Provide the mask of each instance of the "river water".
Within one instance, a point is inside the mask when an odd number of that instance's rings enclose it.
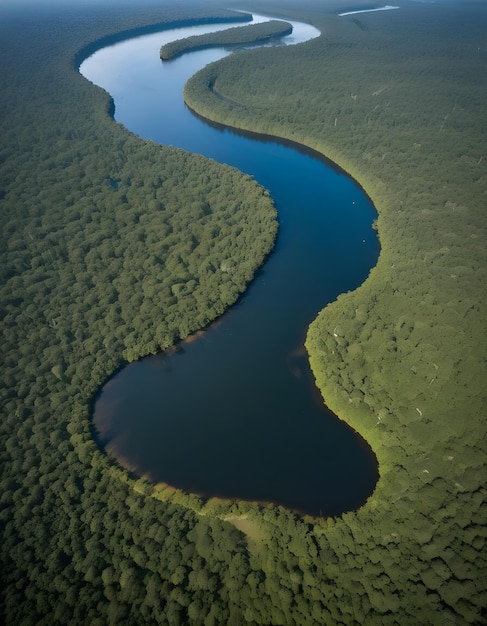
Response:
[[[202,154],[231,165],[251,175],[271,192],[278,212],[279,236],[274,252],[239,302],[195,341],[181,343],[178,350],[151,356],[126,366],[103,387],[95,403],[93,419],[99,445],[129,469],[156,482],[162,482],[202,496],[276,503],[310,515],[336,515],[360,507],[372,492],[378,477],[376,458],[364,440],[327,411],[314,384],[303,345],[307,327],[325,305],[342,293],[360,286],[377,260],[379,249],[372,223],[376,211],[355,182],[318,158],[298,149],[208,125],[191,113],[184,104],[181,93],[186,80],[201,67],[230,53],[221,49],[201,50],[164,63],[159,60],[159,47],[166,41],[210,30],[207,26],[140,36],[100,50],[83,62],[79,70],[85,77],[109,91],[115,101],[115,118],[139,136]],[[286,42],[292,45],[318,35],[315,28],[293,22],[294,30]]]

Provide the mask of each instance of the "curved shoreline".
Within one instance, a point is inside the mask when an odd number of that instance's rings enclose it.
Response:
[[[292,34],[293,30],[292,26],[288,24],[284,27],[287,22],[278,21],[274,21],[275,24],[283,24],[280,28],[273,31],[249,38],[243,37],[239,40],[236,38],[227,42],[215,38],[215,41],[210,41],[211,37],[205,39],[204,35],[183,38],[182,40],[174,40],[163,45],[160,49],[160,58],[164,61],[170,61],[182,55],[210,48],[219,48],[223,47],[227,49],[241,47],[258,47],[262,45]],[[262,27],[266,22],[253,25],[251,24],[246,27],[248,29]],[[237,27],[234,29],[231,28],[223,31],[218,31],[218,34],[240,29],[243,27]],[[180,49],[176,49],[176,44],[181,45]]]
[[[266,142],[273,142],[293,149],[302,154],[307,155],[323,163],[335,171],[345,176],[357,186],[373,207],[377,217],[379,213],[371,197],[367,191],[357,179],[347,170],[338,163],[330,158],[320,151],[305,144],[282,136],[264,133],[226,124],[206,117],[198,112],[190,105],[185,101],[186,106],[191,113],[203,121],[208,125],[220,130],[228,130],[245,137],[259,141]],[[365,283],[362,283],[357,289],[361,287]],[[370,271],[374,270],[374,266]]]
[[[221,130],[225,129],[259,141],[269,141],[293,148],[297,151],[315,158],[345,176],[355,184],[369,201],[373,208],[378,219],[380,213],[368,192],[356,178],[350,172],[318,150],[297,141],[281,136],[264,133],[226,124],[206,117],[195,110],[185,99],[185,104],[192,114],[203,120],[207,124]],[[317,314],[308,327],[306,333],[306,340],[303,346],[322,404],[327,410],[354,432],[368,445],[376,461],[378,476],[374,489],[364,504],[354,511],[362,510],[374,496],[381,480],[380,470],[385,459],[385,454],[379,441],[370,441],[370,431],[364,432],[353,420],[330,407],[324,396],[324,389],[319,386],[311,364],[313,355],[306,346],[307,338],[311,327],[328,307],[334,304],[335,300],[325,305]],[[366,285],[370,279],[372,273],[379,263],[382,251],[380,232],[376,227],[379,252],[376,264],[370,268],[369,274],[361,284],[351,291],[342,292],[338,297],[356,293]]]
[[[6,268],[18,266],[19,277],[8,271],[1,299],[6,306],[3,369],[5,403],[2,424],[5,540],[2,547],[4,613],[7,624],[66,621],[109,621],[115,602],[129,623],[151,622],[171,621],[176,611],[187,624],[187,611],[175,598],[196,599],[186,579],[170,582],[175,570],[169,557],[197,551],[196,537],[207,535],[212,549],[196,560],[218,591],[198,590],[202,620],[211,622],[217,608],[222,623],[248,619],[262,623],[354,623],[477,624],[486,618],[486,499],[485,301],[482,281],[487,265],[484,241],[485,211],[480,203],[487,179],[484,117],[487,84],[477,79],[486,69],[484,38],[487,9],[482,3],[444,3],[441,8],[410,2],[398,15],[386,12],[342,19],[310,5],[311,20],[330,29],[307,56],[316,79],[270,88],[278,99],[296,84],[302,84],[303,107],[280,126],[255,116],[261,128],[302,139],[344,164],[369,189],[381,212],[382,262],[359,291],[329,306],[315,328],[323,339],[315,366],[325,395],[340,413],[369,429],[381,452],[381,482],[366,507],[335,520],[304,519],[281,507],[272,510],[235,504],[231,512],[210,502],[196,515],[199,499],[178,493],[162,498],[143,480],[134,480],[96,447],[89,431],[89,402],[123,355],[122,324],[101,325],[111,310],[103,285],[111,282],[107,264],[89,266],[78,257],[95,225],[114,196],[107,180],[123,149],[127,174],[137,174],[137,162],[147,157],[147,171],[157,176],[160,156],[177,165],[179,155],[133,136],[106,114],[107,93],[79,77],[72,69],[72,55],[96,37],[169,18],[166,11],[101,12],[87,7],[78,15],[61,7],[49,16],[31,11],[18,21],[19,32],[1,20],[4,79],[5,158],[1,172],[7,173],[2,215],[13,230],[4,229]],[[360,338],[370,377],[357,385],[367,396],[349,404],[352,376],[331,375],[331,369],[362,370],[343,348],[333,357],[333,327],[347,318],[352,342]],[[242,536],[217,518],[246,512],[267,532],[261,552],[249,555]],[[333,133],[334,102],[340,91],[359,114],[378,103],[391,103],[370,120],[347,111]],[[431,386],[408,368],[429,355],[439,367]],[[276,77],[293,68],[292,53],[274,51]],[[117,586],[122,564],[135,567],[138,585]],[[397,358],[384,350],[397,322],[402,325]],[[142,186],[130,196],[135,206],[149,199]],[[281,584],[295,592],[292,606],[284,605]],[[112,588],[99,577],[101,571],[118,573]],[[89,568],[84,538],[91,542],[95,568]],[[235,591],[235,567],[242,563],[242,585]],[[139,570],[132,558],[145,553],[149,559]],[[110,251],[93,242],[92,249],[108,260]],[[366,86],[351,104],[349,87]],[[180,165],[188,176],[195,161],[191,156]],[[370,95],[394,77],[388,93]],[[230,82],[223,82],[222,93],[237,94]],[[138,254],[142,261],[157,248],[148,246]],[[106,244],[118,242],[118,233],[107,233]],[[72,260],[56,256],[63,249],[76,255]],[[329,88],[331,109],[319,95]],[[360,28],[357,19],[372,25],[368,33]],[[160,319],[154,309],[145,317],[151,322]],[[413,120],[410,113],[419,108],[425,115]],[[57,362],[62,381],[49,370]],[[301,570],[303,585],[293,581]],[[119,264],[121,277],[131,274]],[[453,116],[448,103],[459,105]],[[451,115],[439,131],[445,113]],[[411,146],[418,136],[422,147]],[[183,563],[191,569],[191,555]]]
[[[370,203],[376,214],[378,214],[368,195],[363,191],[363,187],[345,170],[332,161],[322,153],[315,150],[309,147],[304,144],[281,137],[263,134],[255,131],[247,131],[226,125],[215,123],[199,115],[208,125],[228,129],[253,139],[261,141],[271,141],[275,143],[291,147],[300,153],[312,157],[328,166],[333,170],[346,176],[364,195]],[[357,430],[352,427],[347,421],[340,418],[329,410],[328,412],[332,415],[358,437],[371,456],[371,461],[375,467],[376,476],[373,489],[368,495],[366,500],[362,502],[358,505],[350,508],[346,508],[344,512],[349,511],[356,510],[364,505],[374,492],[379,475],[377,456],[375,452]],[[320,396],[320,404],[326,411],[327,405]],[[139,474],[143,477],[144,473]],[[96,397],[93,404],[93,406],[96,401]],[[97,439],[100,445],[99,437]],[[101,387],[100,392],[102,391],[103,387]],[[306,512],[302,511],[305,516]],[[122,363],[121,368],[124,368]],[[113,375],[108,378],[113,378]],[[313,380],[312,375],[310,380]],[[191,108],[186,105],[188,109]],[[266,258],[263,263],[268,259]]]
[[[196,18],[185,20],[177,20],[173,22],[159,22],[152,25],[142,26],[127,30],[125,30],[102,37],[86,45],[73,55],[72,62],[75,69],[79,70],[82,63],[88,58],[101,49],[131,39],[141,36],[189,26],[195,26],[208,24],[245,23],[252,21],[252,14],[237,12],[235,17]]]

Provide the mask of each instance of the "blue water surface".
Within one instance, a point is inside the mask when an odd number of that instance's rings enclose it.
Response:
[[[335,515],[360,507],[373,490],[378,476],[375,456],[360,437],[326,410],[314,384],[303,345],[307,327],[325,305],[363,282],[378,258],[379,246],[373,227],[374,208],[355,182],[320,159],[275,141],[259,140],[206,124],[187,109],[181,96],[185,81],[201,67],[229,53],[219,49],[198,51],[162,64],[157,53],[163,42],[201,31],[201,27],[138,37],[98,51],[81,65],[82,74],[111,93],[115,103],[115,118],[133,132],[148,139],[200,153],[248,173],[269,190],[278,210],[279,235],[275,250],[240,301],[196,341],[181,344],[180,350],[148,357],[125,367],[108,382],[96,401],[93,419],[100,445],[126,467],[157,482],[163,482],[199,495],[275,503],[311,515]],[[312,27],[295,23],[291,44],[318,34]]]

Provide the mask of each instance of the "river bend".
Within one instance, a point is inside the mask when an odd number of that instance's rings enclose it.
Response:
[[[379,246],[372,224],[376,212],[368,199],[352,179],[302,150],[208,125],[188,111],[181,96],[185,81],[203,66],[231,53],[222,49],[200,50],[161,64],[158,48],[166,41],[216,29],[207,25],[140,36],[100,50],[81,63],[81,74],[110,93],[115,101],[115,119],[142,137],[202,154],[231,165],[251,175],[271,192],[278,212],[279,236],[274,252],[239,302],[195,341],[182,343],[179,350],[152,356],[126,366],[105,385],[96,400],[93,418],[99,445],[123,465],[153,481],[165,483],[202,496],[268,502],[313,515],[337,515],[362,505],[374,489],[378,476],[376,459],[366,442],[326,410],[315,387],[303,346],[307,327],[322,308],[340,293],[359,287],[377,261]],[[313,27],[293,22],[294,32],[285,40],[290,45],[318,35]]]

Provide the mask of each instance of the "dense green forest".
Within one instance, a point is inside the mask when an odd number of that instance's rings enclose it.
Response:
[[[485,430],[486,280],[485,213],[487,194],[486,140],[487,62],[484,32],[487,14],[481,5],[420,6],[408,3],[398,11],[354,15],[343,19],[313,12],[309,17],[322,31],[322,37],[299,47],[241,54],[204,69],[185,87],[186,102],[201,115],[223,123],[297,141],[323,153],[353,175],[372,198],[380,214],[377,225],[382,247],[380,261],[360,290],[344,295],[322,312],[308,333],[307,344],[313,370],[327,405],[369,440],[379,458],[381,476],[375,494],[346,528],[367,537],[367,553],[382,563],[377,571],[389,603],[408,620],[407,604],[414,590],[418,623],[440,623],[442,619],[478,623],[486,600],[482,581],[485,576],[486,470]],[[362,549],[355,544],[353,562],[361,561]],[[303,18],[307,8],[301,3],[298,14]]]
[[[282,21],[272,20],[270,21],[241,27],[229,28],[223,31],[190,37],[173,41],[162,46],[160,50],[160,58],[163,60],[168,60],[189,51],[216,46],[241,46],[244,44],[260,44],[292,33],[292,25]]]
[[[5,624],[487,624],[485,537],[487,533],[485,430],[485,260],[487,50],[485,40],[486,8],[477,3],[434,5],[404,2],[400,10],[336,17],[342,2],[268,1],[236,6],[310,21],[321,29],[323,37],[296,47],[240,52],[201,72],[185,91],[189,104],[201,114],[221,122],[301,142],[331,158],[361,183],[379,210],[380,261],[364,285],[326,308],[309,330],[307,344],[314,373],[328,406],[369,440],[379,459],[381,476],[376,491],[361,510],[328,520],[302,518],[280,507],[210,501],[135,479],[97,450],[90,433],[90,405],[101,384],[123,362],[165,347],[215,318],[238,297],[271,248],[276,234],[276,215],[266,192],[253,180],[225,166],[136,138],[111,119],[112,101],[76,72],[79,51],[158,24],[230,16],[218,3],[161,2],[161,6],[67,8],[38,12],[0,9],[1,70],[0,212],[2,228],[2,372],[1,615]],[[238,273],[220,271],[229,258],[236,261]]]

